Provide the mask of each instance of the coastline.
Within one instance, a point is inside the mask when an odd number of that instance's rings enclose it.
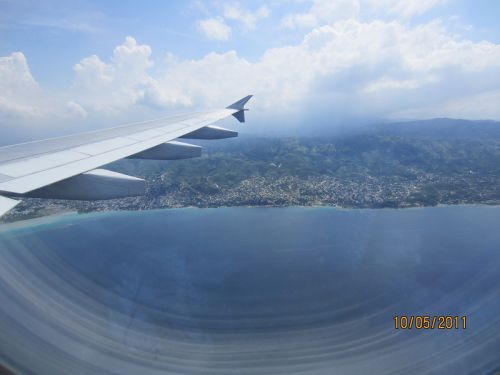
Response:
[[[413,211],[425,209],[468,208],[472,207],[495,208],[500,208],[500,204],[472,203],[463,203],[459,204],[441,204],[425,206],[391,207],[354,207],[322,204],[306,205],[240,205],[209,207],[192,206],[174,207],[165,207],[146,209],[110,209],[80,212],[76,210],[70,210],[52,211],[48,214],[34,217],[23,218],[22,215],[16,215],[14,220],[10,220],[6,215],[7,220],[0,221],[0,234],[5,231],[21,230],[26,227],[33,228],[42,227],[63,221],[75,219],[82,220],[98,217],[121,215],[136,215],[140,213],[155,213],[169,211],[173,212],[178,211],[182,211],[186,212],[190,210],[197,211],[206,211],[226,209],[323,209],[341,211]]]

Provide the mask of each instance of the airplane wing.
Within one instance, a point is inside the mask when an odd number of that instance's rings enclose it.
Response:
[[[106,164],[125,158],[172,160],[198,156],[202,153],[200,147],[175,141],[176,138],[199,139],[218,139],[238,136],[236,132],[211,125],[217,121],[232,115],[241,122],[245,121],[244,106],[252,96],[249,95],[223,109],[177,116],[127,125],[104,130],[8,146],[0,148],[0,217],[20,202],[12,197],[33,197],[63,199],[81,199],[85,200],[106,199],[144,194],[145,188],[145,180],[98,168]]]

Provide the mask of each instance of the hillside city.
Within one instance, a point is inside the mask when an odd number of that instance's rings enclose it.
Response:
[[[206,144],[207,150],[201,158],[173,161],[144,161],[124,160],[111,164],[107,168],[147,179],[147,192],[145,196],[93,202],[26,199],[3,220],[10,221],[42,216],[67,211],[88,212],[110,210],[140,210],[187,207],[260,206],[305,206],[320,205],[350,208],[397,208],[465,204],[500,204],[500,123],[439,119],[367,128],[352,134],[333,135],[327,138],[297,137],[293,138],[249,137]]]

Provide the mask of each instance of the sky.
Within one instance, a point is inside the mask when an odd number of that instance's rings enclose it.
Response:
[[[388,0],[160,1],[16,0],[0,0],[0,136],[4,138],[27,138],[76,132],[197,110],[223,107],[248,94],[255,94],[248,117],[254,131],[300,129],[307,132],[359,124],[441,117],[500,120],[500,2],[483,0]]]

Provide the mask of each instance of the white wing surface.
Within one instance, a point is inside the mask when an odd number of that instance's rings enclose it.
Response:
[[[0,148],[0,216],[20,202],[6,197],[20,197],[24,196],[48,198],[75,199],[106,199],[140,194],[144,189],[143,180],[97,168],[123,158],[158,159],[176,159],[199,156],[200,152],[199,147],[183,143],[172,141],[177,138],[208,139],[217,139],[237,136],[236,132],[209,125],[232,115],[240,121],[244,123],[244,106],[252,96],[250,95],[223,109],[184,115],[132,124],[104,130],[51,139],[8,146]]]

